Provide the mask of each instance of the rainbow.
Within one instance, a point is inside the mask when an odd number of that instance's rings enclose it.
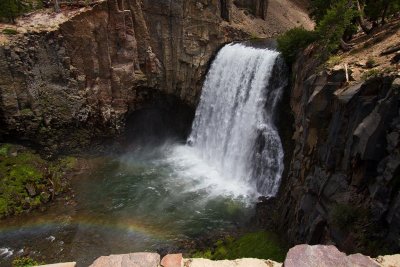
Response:
[[[138,221],[137,219],[126,218],[113,221],[114,220],[100,219],[88,216],[80,215],[78,216],[67,216],[64,218],[49,218],[43,217],[35,219],[31,219],[26,221],[18,220],[9,221],[2,225],[0,223],[0,234],[11,233],[15,231],[26,230],[31,231],[38,230],[42,228],[54,228],[62,226],[68,227],[71,226],[77,226],[91,228],[104,228],[108,230],[119,231],[134,234],[139,234],[148,236],[158,240],[169,240],[173,234],[172,231],[159,229],[152,225]]]

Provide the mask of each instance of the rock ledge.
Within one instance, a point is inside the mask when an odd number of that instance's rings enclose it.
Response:
[[[341,252],[334,246],[316,245],[312,246],[304,244],[293,247],[290,249],[283,264],[270,260],[247,258],[232,260],[227,260],[213,261],[208,259],[194,258],[184,259],[181,254],[169,254],[165,256],[160,261],[160,255],[156,253],[147,253],[143,252],[117,255],[103,256],[95,260],[91,267],[282,267],[335,267],[339,266],[346,267],[400,267],[400,254],[394,255],[380,256],[374,259],[360,254],[347,255]],[[59,264],[45,265],[40,267],[50,266],[55,267],[74,267],[77,263],[61,263]]]

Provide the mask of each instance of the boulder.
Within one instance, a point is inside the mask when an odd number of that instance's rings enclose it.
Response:
[[[395,254],[397,255],[392,255],[378,256],[375,260],[383,267],[400,267],[400,254]]]
[[[160,255],[156,253],[131,253],[129,254],[113,255],[107,256],[103,256],[95,260],[90,267],[155,267],[159,266],[160,262]]]
[[[283,266],[288,267],[335,267],[339,266],[346,267],[379,267],[379,264],[370,258],[361,254],[355,254],[348,256],[344,253],[340,252],[335,246],[329,245],[330,246],[320,245],[311,246],[304,244],[296,246],[289,250],[285,260]]]
[[[169,254],[163,257],[161,261],[161,265],[164,267],[179,267],[183,266],[183,260],[181,252],[180,254]]]

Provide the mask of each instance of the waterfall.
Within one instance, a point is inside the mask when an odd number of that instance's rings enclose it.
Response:
[[[267,196],[274,196],[278,190],[283,169],[283,151],[281,141],[274,123],[274,112],[283,88],[287,83],[286,76],[280,74],[283,64],[279,57],[279,53],[275,51],[250,47],[240,44],[229,44],[221,49],[212,64],[206,78],[188,142],[192,146],[197,150],[201,158],[220,172],[226,183],[238,181],[245,181],[250,184],[261,194]]]

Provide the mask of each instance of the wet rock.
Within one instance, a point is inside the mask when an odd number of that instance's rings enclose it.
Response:
[[[159,266],[160,262],[160,255],[156,253],[144,253],[138,252],[140,253],[134,253],[117,255],[103,256],[95,260],[90,267],[145,267],[155,267]]]
[[[37,194],[36,188],[35,188],[34,184],[28,183],[30,184],[26,184],[25,187],[30,197],[35,197]]]
[[[40,195],[40,199],[42,203],[48,203],[50,200],[51,199],[51,195],[49,193],[45,192],[41,192]]]
[[[28,210],[32,207],[31,206],[32,199],[28,197],[24,197],[26,198],[22,201],[22,207],[24,210]]]
[[[334,246],[326,246],[318,245],[314,246],[306,245],[299,245],[289,250],[289,251],[284,262],[284,267],[335,267],[339,266],[348,267],[380,267],[375,261],[368,257],[360,254],[356,254],[348,256],[340,251]]]

